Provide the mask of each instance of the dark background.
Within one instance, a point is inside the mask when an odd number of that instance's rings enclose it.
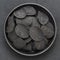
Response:
[[[60,0],[0,0],[0,60],[60,60]],[[31,3],[29,2],[36,3],[40,4],[44,6],[51,11],[51,12],[55,18],[57,25],[58,31],[57,29],[58,33],[57,31],[57,36],[53,46],[46,52],[44,54],[34,57],[28,57],[20,55],[14,52],[7,44],[4,37],[4,23],[9,12],[16,6],[23,3],[29,3],[27,2]]]

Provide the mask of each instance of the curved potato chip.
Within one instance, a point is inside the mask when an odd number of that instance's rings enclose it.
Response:
[[[43,39],[43,35],[40,29],[41,28],[35,27],[31,27],[29,33],[30,33],[30,37],[35,41],[39,41]]]
[[[41,50],[45,48],[46,47],[46,43],[42,40],[43,41],[37,41],[39,42],[35,41],[35,46],[37,50]]]
[[[24,40],[20,38],[17,38],[13,43],[14,46],[18,49],[19,49],[23,48],[26,44]]]
[[[16,16],[18,18],[24,18],[26,15],[26,13],[24,9],[19,9],[14,12],[14,16]]]
[[[23,24],[18,24],[15,29],[16,34],[20,37],[23,38],[28,38],[29,36],[28,31],[26,27],[27,26],[21,25]]]
[[[40,23],[43,25],[47,24],[47,23],[49,20],[48,16],[42,12],[38,11],[38,13],[37,17]]]
[[[11,32],[7,34],[9,35],[8,36],[9,40],[13,42],[18,38],[15,32]]]
[[[34,7],[30,6],[28,6],[24,7],[25,10],[27,15],[35,15],[36,13],[36,11]]]
[[[13,31],[13,30],[15,26],[14,19],[13,21],[13,16],[12,16],[8,18],[8,22],[6,32],[8,32],[8,33]]]
[[[54,31],[50,28],[46,26],[42,26],[41,29],[45,37],[46,36],[48,38],[49,38],[53,37],[54,33]]]
[[[54,30],[54,28],[52,24],[53,23],[48,22],[45,26],[49,27],[50,29]]]

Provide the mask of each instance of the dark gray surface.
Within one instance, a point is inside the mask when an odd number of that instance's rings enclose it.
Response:
[[[0,60],[60,60],[60,0],[0,0]],[[31,2],[38,3],[44,6],[49,9],[55,18],[56,20],[58,31],[56,40],[53,46],[45,53],[41,55],[34,57],[27,57],[20,55],[19,55],[12,50],[10,48],[7,44],[4,37],[4,32],[3,34],[4,30],[4,25],[5,19],[10,11],[16,6],[23,3],[28,3],[26,2]]]

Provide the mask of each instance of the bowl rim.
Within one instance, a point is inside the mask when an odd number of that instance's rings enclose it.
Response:
[[[4,33],[5,39],[7,43],[10,47],[10,48],[16,52],[16,53],[26,56],[36,56],[41,54],[47,51],[53,44],[55,40],[57,33],[57,27],[55,19],[50,11],[45,7],[37,3],[22,3],[24,4],[20,4],[11,10],[11,11],[6,18],[4,25]],[[38,53],[34,54],[29,54],[23,53],[14,48],[9,42],[6,35],[5,30],[6,23],[7,19],[12,12],[17,8],[24,5],[28,5],[29,4],[35,5],[39,6],[44,9],[50,14],[53,19],[55,27],[55,34],[53,39],[50,45],[42,51]]]

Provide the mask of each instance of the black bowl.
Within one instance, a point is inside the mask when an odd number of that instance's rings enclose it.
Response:
[[[43,53],[49,49],[51,47],[55,40],[57,32],[57,28],[55,20],[53,16],[50,11],[41,5],[40,4],[32,3],[23,3],[25,4],[21,4],[13,9],[9,14],[6,19],[4,26],[4,33],[6,41],[11,48],[12,49],[19,54],[21,54],[27,56],[34,56],[39,55]],[[34,52],[30,53],[32,52],[26,52],[23,50],[24,51],[16,49],[9,40],[6,33],[7,20],[8,18],[16,9],[24,7],[25,6],[32,6],[36,8],[36,9],[41,11],[45,13],[49,18],[49,21],[53,24],[54,30],[54,34],[53,38],[51,38],[50,42],[48,44],[45,49],[41,51]]]

